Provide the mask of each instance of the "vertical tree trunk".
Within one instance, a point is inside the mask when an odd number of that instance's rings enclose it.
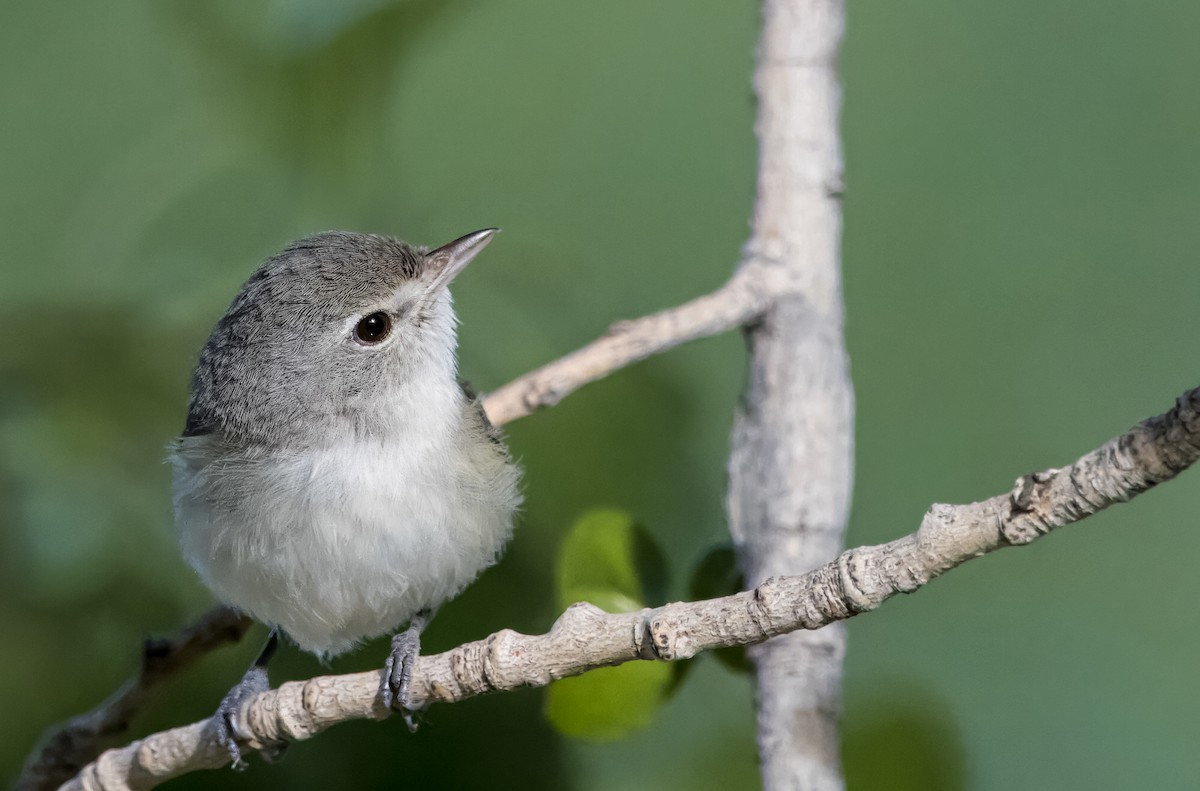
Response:
[[[838,130],[840,90],[836,74],[837,55],[844,24],[844,0],[765,0],[757,69],[759,163],[756,205],[745,265],[760,268],[767,279],[782,279],[787,291],[747,334],[752,356],[746,393],[735,420],[730,461],[729,520],[749,586],[773,575],[802,573],[834,557],[842,549],[852,486],[853,396],[843,338],[843,312],[839,263],[842,167]],[[757,646],[752,653],[758,680],[758,740],[765,789],[842,789],[837,722],[845,631],[837,624],[815,632],[797,632]]]

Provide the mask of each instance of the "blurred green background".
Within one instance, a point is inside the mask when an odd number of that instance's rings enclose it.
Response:
[[[593,338],[612,321],[675,304],[718,286],[738,258],[754,193],[751,72],[759,8],[749,0],[530,2],[526,0],[172,0],[61,4],[8,0],[0,5],[0,556],[0,776],[10,777],[43,728],[96,703],[132,671],[140,637],[171,632],[211,604],[175,551],[163,447],[182,426],[189,369],[210,328],[254,264],[292,238],[333,227],[384,232],[431,244],[492,224],[505,232],[457,285],[464,375],[486,391]],[[1200,6],[1186,3],[854,1],[842,57],[847,171],[845,259],[848,340],[857,390],[857,484],[850,542],[875,544],[913,530],[929,503],[977,500],[1006,490],[1018,474],[1069,461],[1196,385],[1200,225]],[[1200,474],[1179,481],[1021,551],[993,555],[851,624],[844,713],[845,755],[851,788],[941,789],[1194,788],[1200,785],[1200,692],[1194,680],[1200,619],[1190,602],[1199,547]],[[745,364],[741,340],[733,334],[693,345],[632,368],[510,428],[511,445],[526,467],[527,511],[505,560],[438,616],[424,644],[437,651],[502,627],[543,632],[557,615],[551,566],[566,527],[584,510],[607,505],[633,512],[663,544],[680,598],[692,565],[725,534],[721,507],[728,431]],[[346,724],[292,749],[282,765],[188,776],[169,788],[493,787],[743,789],[757,784],[750,682],[704,656],[648,728],[623,741],[594,745],[557,736],[541,715],[544,691],[530,690],[433,708],[415,737],[398,721]],[[176,680],[137,724],[139,733],[207,716],[258,648],[259,631]],[[272,670],[275,681],[323,672],[314,659],[285,649]],[[333,663],[334,672],[377,667],[386,649],[380,642]]]

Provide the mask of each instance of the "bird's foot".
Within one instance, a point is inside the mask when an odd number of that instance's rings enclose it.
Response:
[[[418,728],[412,716],[417,710],[412,701],[412,676],[420,651],[421,633],[429,619],[429,611],[422,611],[411,619],[409,627],[392,638],[391,651],[386,661],[380,688],[381,699],[388,708],[395,708],[403,712],[404,719],[410,730],[414,732]]]
[[[264,647],[253,665],[248,669],[241,680],[226,694],[213,717],[215,735],[218,742],[230,755],[233,768],[240,771],[247,767],[235,736],[234,720],[243,704],[260,693],[270,689],[266,666],[276,650],[279,640],[278,630],[272,630]],[[255,745],[268,763],[276,761],[285,753],[286,743]]]
[[[225,695],[213,717],[216,737],[219,744],[224,747],[230,756],[233,768],[240,771],[247,767],[236,739],[233,720],[243,704],[260,693],[269,690],[269,684],[266,668],[257,665],[250,668],[239,682]],[[283,752],[281,748],[272,757],[277,757]]]

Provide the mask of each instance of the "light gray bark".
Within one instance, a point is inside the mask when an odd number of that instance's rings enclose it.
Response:
[[[844,23],[844,6],[840,0],[766,0],[756,75],[759,144],[758,189],[747,259],[766,271],[779,297],[747,334],[752,355],[747,389],[735,420],[729,469],[728,520],[748,584],[757,585],[771,576],[803,573],[837,556],[843,545],[852,485],[853,396],[844,344],[839,252],[841,221],[842,162],[838,132],[840,94],[835,65]],[[800,632],[759,645],[751,653],[757,672],[758,742],[765,789],[842,789],[837,725],[845,631],[837,624],[817,632]]]

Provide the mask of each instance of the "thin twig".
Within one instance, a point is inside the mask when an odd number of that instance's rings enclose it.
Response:
[[[504,425],[532,413],[538,409],[555,405],[572,392],[634,363],[663,352],[689,341],[722,333],[749,323],[769,304],[765,280],[757,276],[758,269],[752,264],[740,268],[726,284],[716,291],[676,307],[636,319],[614,323],[605,335],[578,350],[521,377],[483,397],[485,411],[494,425]]]
[[[634,613],[607,614],[586,603],[570,606],[546,635],[530,636],[506,630],[438,655],[420,658],[414,673],[414,701],[421,705],[456,701],[490,692],[547,684],[556,679],[636,659],[681,660],[715,647],[753,644],[796,630],[818,628],[872,610],[897,593],[911,593],[951,568],[1000,548],[1029,543],[1052,530],[1077,521],[1171,479],[1200,458],[1200,390],[1185,393],[1170,412],[1144,421],[1067,467],[1021,476],[1010,492],[971,505],[932,505],[916,532],[887,544],[851,549],[808,574],[772,578],[752,590],[719,599],[667,605]],[[306,739],[335,724],[354,719],[381,719],[390,713],[378,700],[379,671],[285,683],[245,704],[235,724],[243,747],[258,749],[282,741]],[[105,754],[62,787],[71,791],[140,791],[195,769],[220,767],[229,761],[227,752],[215,742],[209,720],[158,733]]]

